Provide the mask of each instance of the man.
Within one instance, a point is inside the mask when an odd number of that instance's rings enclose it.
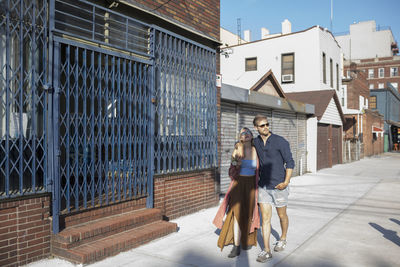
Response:
[[[288,187],[294,166],[294,161],[290,149],[289,143],[281,136],[273,134],[269,129],[269,125],[267,117],[262,115],[256,115],[253,121],[254,126],[260,135],[254,139],[254,143],[259,159],[260,168],[258,188],[258,201],[262,217],[262,230],[264,245],[264,250],[257,256],[257,261],[264,262],[271,258],[270,244],[272,205],[276,207],[277,213],[280,219],[282,234],[274,249],[277,252],[284,250],[286,243],[286,237],[289,223],[286,209],[288,201],[289,188]]]

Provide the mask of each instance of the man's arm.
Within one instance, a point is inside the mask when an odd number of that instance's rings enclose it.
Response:
[[[290,182],[291,177],[293,170],[294,169],[288,168],[286,170],[285,181],[282,183],[278,184],[275,188],[281,190],[285,189],[289,184]]]
[[[294,166],[294,161],[292,157],[292,154],[290,150],[290,147],[289,142],[283,139],[283,143],[281,149],[281,154],[283,158],[283,160],[286,165],[286,171],[285,178],[284,182],[281,183],[276,186],[275,188],[281,190],[285,189],[288,185],[289,185]]]

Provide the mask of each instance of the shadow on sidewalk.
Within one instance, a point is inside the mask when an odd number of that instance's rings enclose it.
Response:
[[[383,234],[383,237],[391,241],[395,244],[400,247],[400,237],[398,236],[396,231],[390,230],[383,227],[375,223],[369,223],[369,225],[370,225],[377,230]]]
[[[209,258],[205,256],[200,252],[192,250],[189,251],[180,259],[178,261],[180,265],[178,266],[190,266],[221,267],[226,267],[230,266],[241,267],[249,267],[253,265],[249,261],[248,253],[246,250],[242,250],[239,256],[231,259],[227,257],[221,257],[217,260],[211,257]],[[231,245],[225,247],[229,250],[231,249]]]
[[[398,224],[399,225],[400,225],[400,221],[394,218],[390,218],[389,220],[393,222]]]

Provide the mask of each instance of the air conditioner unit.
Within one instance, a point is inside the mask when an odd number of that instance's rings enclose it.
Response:
[[[285,82],[292,82],[293,80],[293,74],[285,74],[287,75],[282,75],[282,81]]]

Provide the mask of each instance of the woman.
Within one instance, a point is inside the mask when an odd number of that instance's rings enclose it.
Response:
[[[252,131],[245,127],[240,130],[240,142],[236,145],[232,155],[232,162],[229,170],[229,174],[231,181],[229,188],[213,222],[221,231],[218,241],[218,246],[222,250],[225,245],[232,244],[234,245],[228,257],[232,258],[240,255],[240,245],[246,248],[257,244],[257,230],[260,226],[259,214],[257,204],[258,164],[258,160],[256,150],[252,143],[253,139]],[[227,210],[226,218],[223,223],[223,218]]]

